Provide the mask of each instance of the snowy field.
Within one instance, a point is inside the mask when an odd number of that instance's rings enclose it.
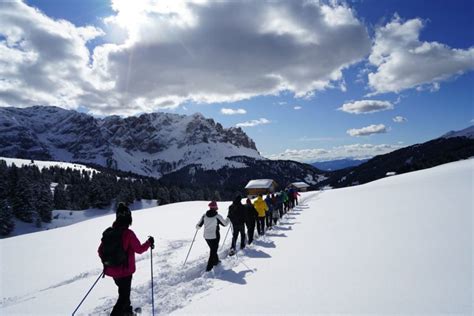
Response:
[[[416,172],[395,176],[356,187],[320,192],[309,192],[302,195],[300,204],[273,230],[236,256],[227,258],[213,272],[203,273],[209,251],[200,230],[186,267],[182,265],[194,233],[194,226],[206,208],[207,202],[199,201],[173,204],[133,212],[132,228],[143,242],[149,234],[155,236],[157,246],[153,252],[155,314],[252,314],[256,315],[295,314],[322,314],[421,315],[446,314],[471,315],[473,299],[472,225],[474,159]],[[107,215],[64,227],[0,240],[1,262],[0,315],[66,315],[71,313],[101,272],[101,265],[96,253],[102,231],[112,223],[114,215]],[[132,305],[142,307],[144,315],[151,315],[150,257],[149,253],[137,256],[137,268],[132,285]],[[80,315],[107,315],[116,301],[116,288],[111,278],[100,280],[79,311]],[[229,203],[219,203],[221,214],[226,215]],[[224,258],[230,243],[229,237],[219,256]]]
[[[88,167],[84,165],[76,163],[72,163],[57,161],[49,161],[33,160],[27,159],[12,158],[0,157],[0,160],[5,160],[8,167],[14,164],[18,167],[36,165],[40,170],[44,168],[57,167],[64,169],[70,168],[74,170],[84,171],[93,173],[94,172],[99,173],[99,171],[93,168]]]
[[[93,208],[85,210],[53,210],[52,215],[53,219],[51,223],[43,223],[40,228],[36,227],[35,223],[27,223],[14,218],[15,228],[10,235],[1,238],[10,238],[15,236],[53,229],[70,225],[102,216],[115,214],[115,205],[111,205],[108,208],[100,209]],[[158,206],[157,200],[139,200],[130,205],[130,210],[135,211]]]

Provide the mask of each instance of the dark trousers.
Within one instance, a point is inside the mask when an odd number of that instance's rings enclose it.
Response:
[[[260,236],[264,234],[265,230],[265,217],[258,217],[257,222],[257,231]]]
[[[251,220],[246,222],[247,229],[248,243],[249,244],[251,244],[253,241],[254,234],[256,221],[255,220]]]
[[[268,228],[272,227],[272,220],[273,216],[272,212],[274,211],[270,210],[266,213],[266,224]]]
[[[218,264],[219,260],[217,252],[218,250],[220,238],[219,239],[219,235],[216,239],[206,239],[206,241],[210,249],[210,254],[208,262],[206,269],[206,271],[210,271],[214,266]]]
[[[233,231],[232,244],[231,248],[235,250],[236,248],[236,243],[239,233],[241,237],[240,248],[243,249],[245,248],[245,243],[246,245],[245,238],[245,225],[243,224],[239,224],[237,225],[233,225]]]
[[[283,213],[284,215],[283,208],[283,204],[280,204],[278,208],[279,214],[280,214],[280,218],[283,218]]]
[[[132,311],[131,303],[130,298],[131,287],[132,275],[121,278],[114,278],[114,281],[118,288],[119,297],[112,311],[111,316],[116,316],[129,315]]]

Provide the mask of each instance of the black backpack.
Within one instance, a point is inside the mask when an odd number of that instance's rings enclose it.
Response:
[[[122,235],[123,237],[124,228],[117,228],[109,227],[103,232],[101,242],[102,240],[102,255],[101,259],[104,266],[105,267],[128,266],[128,254],[123,247],[123,242]]]

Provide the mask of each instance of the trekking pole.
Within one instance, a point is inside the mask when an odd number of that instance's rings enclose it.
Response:
[[[104,272],[102,271],[97,279],[87,293],[76,308],[72,314],[72,316],[74,316],[77,311],[82,304],[85,300],[86,298],[98,282],[99,281],[102,276],[103,278]]]
[[[230,224],[224,239],[223,242],[222,246],[218,248],[220,249],[224,246],[226,239],[230,230],[232,226],[232,224]]]
[[[191,250],[197,234],[198,231],[197,228],[195,233],[190,247],[185,260],[183,264],[183,268],[184,267],[186,263]]]
[[[152,315],[154,315],[154,285],[153,278],[153,249],[154,248],[150,247],[150,251],[151,273],[151,287],[152,305]]]

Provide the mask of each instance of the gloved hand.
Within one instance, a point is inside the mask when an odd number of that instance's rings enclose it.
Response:
[[[154,249],[154,238],[151,236],[149,236],[148,241],[150,245],[151,249]]]
[[[196,230],[199,230],[201,227],[202,226],[196,225]]]

